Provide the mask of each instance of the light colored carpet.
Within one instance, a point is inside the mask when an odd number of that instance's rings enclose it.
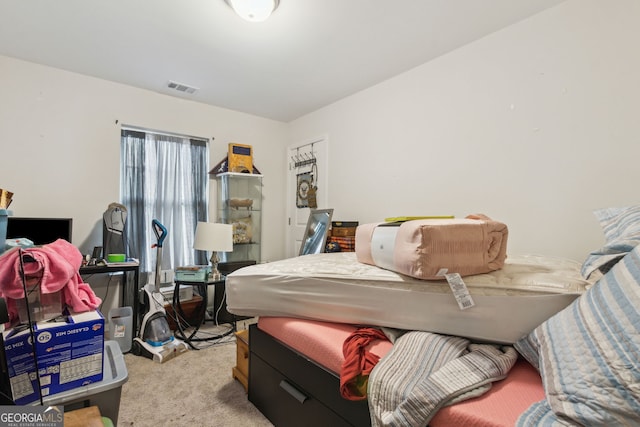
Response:
[[[236,363],[236,351],[235,336],[231,335],[221,343],[216,344],[206,341],[197,344],[210,347],[197,350],[191,350],[173,359],[161,364],[140,356],[125,353],[125,361],[128,372],[128,381],[123,384],[118,422],[118,426],[123,427],[191,426],[212,427],[240,426],[251,427],[272,427],[271,423],[249,402],[243,386],[236,380],[232,378],[232,368]]]

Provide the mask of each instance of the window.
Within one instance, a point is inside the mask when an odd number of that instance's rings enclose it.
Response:
[[[158,242],[152,226],[152,220],[156,219],[167,228],[168,234],[163,244],[161,266],[162,270],[173,269],[177,266],[196,264],[207,264],[206,253],[192,249],[197,221],[208,221],[208,141],[204,139],[197,139],[148,131],[123,128],[121,135],[121,159],[120,186],[121,202],[127,209],[126,227],[128,246],[128,255],[139,259],[141,272],[155,272],[157,250],[152,246]]]

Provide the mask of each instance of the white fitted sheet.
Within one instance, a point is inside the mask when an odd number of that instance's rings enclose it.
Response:
[[[374,266],[357,262],[354,252],[343,252],[308,255],[245,267],[228,275],[226,280],[227,310],[237,315],[294,317],[334,322],[380,326],[412,330],[422,330],[500,343],[513,343],[569,304],[592,284],[583,279],[579,272],[581,264],[577,261],[537,256],[527,256],[508,258],[503,269],[485,274],[466,276],[464,280],[475,303],[474,307],[461,311],[446,281],[427,281],[416,279]]]

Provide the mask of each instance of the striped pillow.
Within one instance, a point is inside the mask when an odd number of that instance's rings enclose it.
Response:
[[[595,211],[593,212],[602,228],[605,236],[605,245],[597,250],[591,252],[583,264],[581,272],[584,278],[588,278],[594,271],[599,270],[604,274],[617,262],[640,243],[640,206],[630,206],[632,207],[614,208],[608,208]]]
[[[524,338],[515,344],[517,350],[540,371],[547,399],[534,405],[520,417],[518,425],[552,425],[566,419],[585,425],[640,425],[640,247],[636,247],[610,270],[602,279],[565,309],[546,321]]]

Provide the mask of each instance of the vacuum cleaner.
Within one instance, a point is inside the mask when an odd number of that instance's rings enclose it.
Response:
[[[159,290],[162,254],[162,246],[168,230],[157,220],[153,218],[152,225],[158,243],[154,245],[157,249],[155,280],[155,285],[146,284],[143,289],[144,293],[144,305],[147,309],[142,320],[140,330],[140,336],[134,338],[131,351],[135,355],[141,355],[159,363],[163,363],[187,351],[188,347],[186,343],[174,337],[167,320],[163,297]]]

